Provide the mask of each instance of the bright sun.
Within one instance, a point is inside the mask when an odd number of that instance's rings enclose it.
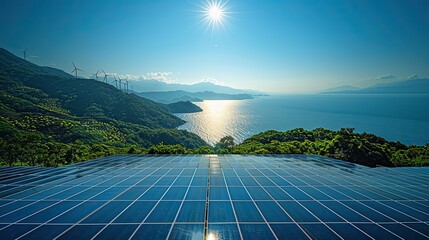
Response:
[[[220,21],[222,19],[223,15],[223,9],[219,6],[213,5],[215,6],[211,6],[207,13],[207,15],[210,19],[212,21]]]
[[[211,27],[213,31],[215,29],[214,28],[220,25],[222,25],[223,21],[227,14],[225,6],[227,2],[223,3],[219,0],[209,0],[203,8],[203,11],[205,18],[204,20],[208,23],[210,28]]]

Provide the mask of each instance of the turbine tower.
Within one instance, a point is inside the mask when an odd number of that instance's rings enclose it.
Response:
[[[108,83],[108,77],[111,76],[113,76],[108,74],[102,69],[101,69],[104,75],[103,81],[106,83]]]
[[[127,94],[129,92],[128,85],[129,84],[127,79],[124,79],[124,89]]]
[[[84,71],[82,70],[77,68],[74,63],[72,63],[74,67],[74,70],[70,73],[75,73],[75,78],[78,78],[78,71]]]
[[[114,81],[111,82],[113,83],[114,82],[115,83],[115,87],[118,88],[118,81],[120,83],[118,80],[116,75],[112,75],[114,76]]]
[[[119,90],[122,90],[122,79],[118,76],[116,76],[119,81]]]
[[[99,70],[98,69],[96,73],[95,74],[97,82],[98,80],[98,76]]]

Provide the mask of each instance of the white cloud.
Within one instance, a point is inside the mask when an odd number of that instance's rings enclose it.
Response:
[[[388,80],[397,78],[393,75],[389,74],[390,75],[385,75],[373,78],[368,79],[370,80]]]
[[[166,82],[172,81],[173,73],[171,72],[149,72],[144,75],[145,80],[146,79],[151,79],[158,80]]]
[[[410,76],[406,79],[416,79],[419,77],[417,76],[419,75],[415,74]]]
[[[155,80],[162,81],[167,83],[171,83],[177,81],[177,78],[175,78],[175,74],[171,72],[150,72],[143,74],[123,74],[106,72],[107,75],[120,77],[121,79],[125,79],[133,81],[151,80]],[[100,76],[104,76],[104,74],[99,72]]]
[[[213,84],[225,86],[227,85],[223,82],[211,77],[206,76],[200,81],[198,81],[191,84],[203,83],[201,82],[206,82],[215,83]]]

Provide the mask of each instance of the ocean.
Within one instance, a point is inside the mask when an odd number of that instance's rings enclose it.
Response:
[[[429,95],[422,95],[354,94],[309,94],[307,95],[278,95],[263,97],[247,100],[213,100],[194,103],[202,108],[203,112],[176,115],[188,122],[178,128],[188,130],[195,133],[211,145],[224,136],[231,135],[238,143],[255,134],[268,130],[286,131],[295,128],[303,128],[309,130],[321,127],[337,131],[341,128],[355,128],[355,131],[360,133],[365,132],[377,135],[391,141],[399,141],[405,144],[423,145],[429,143],[429,113],[428,109]]]

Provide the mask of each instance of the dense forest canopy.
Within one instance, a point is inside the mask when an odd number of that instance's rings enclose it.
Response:
[[[63,164],[121,152],[121,148],[128,148],[134,145],[141,148],[161,143],[170,144],[180,144],[188,148],[195,148],[207,145],[201,138],[194,134],[186,131],[175,129],[185,122],[172,114],[167,106],[135,95],[125,93],[106,83],[90,79],[77,79],[60,70],[36,65],[15,56],[3,49],[0,49],[0,152],[2,164],[15,162],[48,165]],[[49,163],[44,160],[40,164],[41,158],[49,158]]]

